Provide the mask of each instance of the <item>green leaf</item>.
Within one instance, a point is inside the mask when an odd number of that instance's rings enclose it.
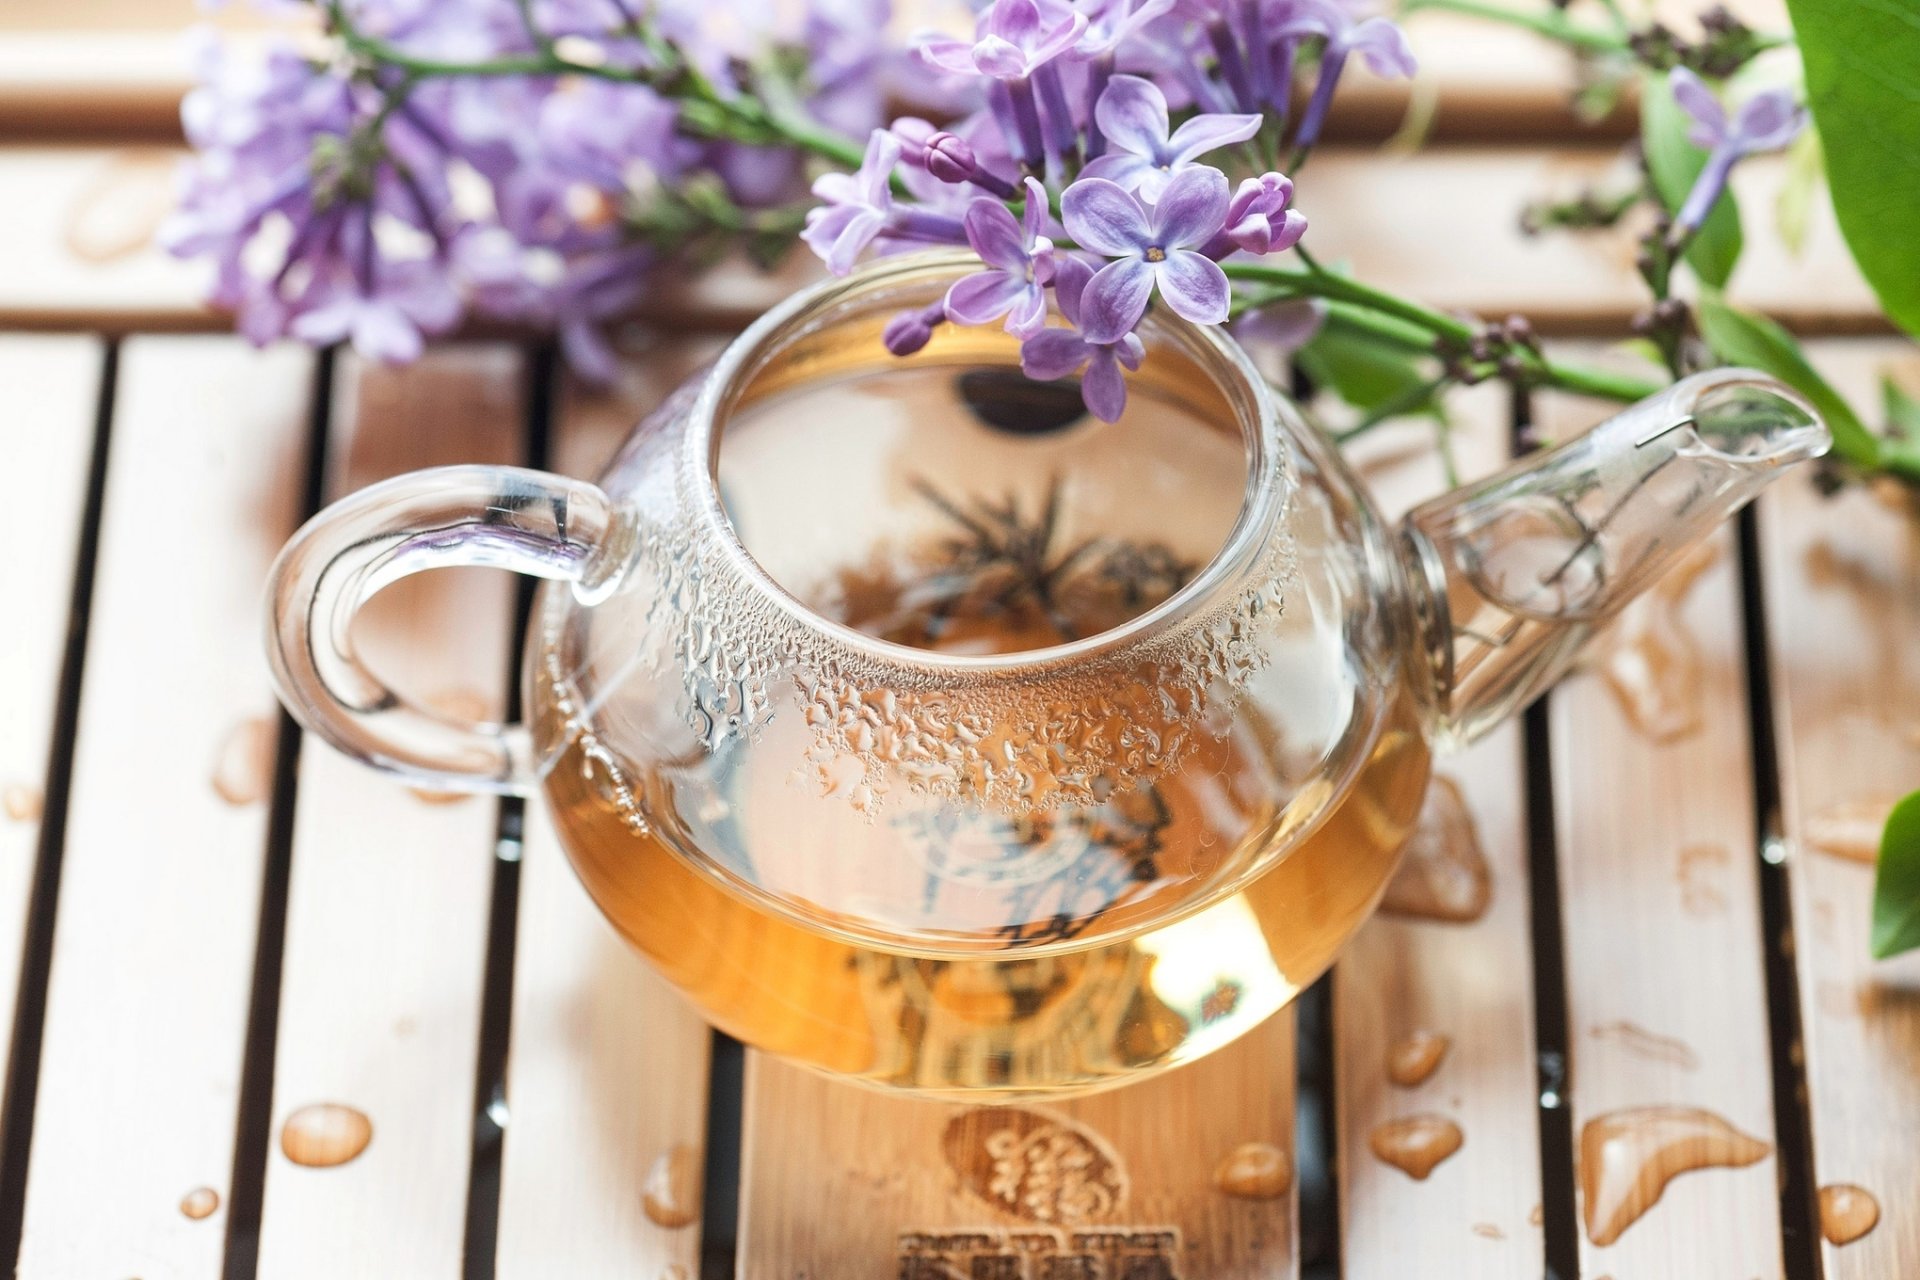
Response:
[[[1295,354],[1301,369],[1317,384],[1332,391],[1349,404],[1365,412],[1403,400],[1413,401],[1432,378],[1425,368],[1431,362],[1429,357],[1417,356],[1330,323]],[[1408,413],[1430,412],[1433,406],[1430,396],[1404,409]]]
[[[1803,251],[1817,194],[1824,180],[1824,156],[1817,128],[1809,127],[1796,138],[1788,152],[1786,176],[1775,203],[1775,220],[1778,233],[1791,254],[1798,258]]]
[[[1803,59],[1810,106],[1826,152],[1826,169],[1839,224],[1854,257],[1891,319],[1920,337],[1920,176],[1920,8],[1909,0],[1787,0]]]
[[[1647,72],[1641,84],[1642,147],[1654,186],[1669,214],[1678,212],[1709,155],[1687,139],[1692,120],[1674,99],[1664,73]],[[1730,190],[1723,193],[1686,250],[1684,259],[1703,282],[1716,288],[1724,287],[1740,257],[1743,241],[1737,206]]]
[[[1888,424],[1896,433],[1913,437],[1920,437],[1920,400],[1910,396],[1890,375],[1882,374],[1882,394],[1884,411]]]
[[[1889,433],[1881,441],[1882,453],[1889,468],[1910,476],[1920,477],[1920,401],[1909,395],[1889,376],[1882,374],[1882,400]]]
[[[1867,468],[1879,464],[1880,443],[1841,395],[1814,370],[1793,336],[1771,319],[1735,308],[1710,291],[1698,301],[1698,318],[1702,336],[1718,357],[1731,364],[1753,367],[1776,377],[1804,395],[1820,413],[1833,437],[1835,450],[1845,459]]]
[[[1872,953],[1877,958],[1886,958],[1920,946],[1920,792],[1913,792],[1894,806],[1884,829],[1876,870],[1872,928]]]

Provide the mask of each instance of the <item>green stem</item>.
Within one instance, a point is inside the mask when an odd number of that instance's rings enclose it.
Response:
[[[1464,351],[1478,334],[1468,323],[1345,277],[1243,263],[1221,264],[1231,278],[1265,286],[1238,294],[1235,305],[1242,310],[1276,301],[1318,296],[1329,302],[1328,324],[1410,354],[1437,354],[1434,339]],[[1530,383],[1624,403],[1636,402],[1658,393],[1663,385],[1628,375],[1562,363],[1516,348],[1526,362],[1526,378]]]
[[[1557,10],[1536,13],[1478,0],[1409,0],[1400,7],[1403,14],[1423,9],[1434,9],[1471,16],[1526,29],[1574,47],[1597,52],[1626,54],[1630,49],[1623,36],[1575,24]]]
[[[1449,383],[1450,377],[1442,375],[1405,391],[1378,405],[1353,425],[1336,433],[1334,437],[1336,443],[1344,445],[1361,436],[1387,420],[1412,412],[1428,404],[1435,395]]]
[[[613,65],[570,62],[551,52],[471,60],[449,60],[418,56],[388,41],[359,30],[345,12],[341,0],[327,0],[330,24],[346,48],[359,58],[400,68],[414,78],[582,75],[621,83],[646,85],[665,95],[708,105],[721,118],[722,128],[728,122],[749,131],[764,133],[842,165],[857,167],[863,159],[864,144],[788,112],[774,112],[755,99],[721,94],[705,77],[685,76],[668,85],[647,71]]]
[[[1229,278],[1288,292],[1294,296],[1313,296],[1346,303],[1405,321],[1462,348],[1471,344],[1477,331],[1467,323],[1426,306],[1383,291],[1353,279],[1328,272],[1275,267],[1254,263],[1226,262],[1221,266]]]

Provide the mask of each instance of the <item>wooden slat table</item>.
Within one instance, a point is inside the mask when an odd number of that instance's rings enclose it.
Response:
[[[161,4],[55,32],[63,7],[26,0],[32,38],[0,35],[0,155],[0,205],[16,213],[0,246],[0,444],[16,517],[0,574],[0,1028],[9,1056],[0,1122],[0,1251],[27,1280],[379,1276],[810,1280],[987,1277],[1708,1280],[1920,1277],[1920,959],[1873,963],[1865,950],[1873,821],[1920,772],[1920,520],[1865,489],[1828,499],[1792,479],[1631,612],[1591,663],[1524,719],[1442,766],[1410,858],[1426,869],[1355,940],[1331,977],[1242,1043],[1137,1089],[1028,1110],[1112,1164],[1125,1193],[1097,1213],[1010,1211],[970,1191],[946,1154],[949,1125],[981,1138],[1005,1117],[878,1095],[823,1080],[715,1036],[612,934],[571,876],[540,804],[417,797],[304,740],[273,707],[257,638],[259,584],[270,556],[307,511],[378,478],[442,461],[518,460],[591,477],[633,421],[746,318],[801,279],[728,272],[668,301],[635,335],[625,382],[601,393],[573,384],[544,347],[477,335],[442,344],[409,370],[372,369],[345,353],[247,349],[196,303],[201,274],[150,247],[175,156],[163,108],[179,84],[148,35],[180,18]],[[1315,159],[1301,195],[1325,251],[1436,304],[1494,315],[1519,310],[1591,359],[1639,305],[1624,240],[1518,237],[1517,204],[1607,173],[1624,120],[1598,138],[1564,132],[1565,61],[1518,36],[1470,41],[1425,20],[1416,31],[1441,96],[1442,145],[1396,160],[1338,147]],[[481,574],[408,580],[380,600],[360,640],[395,681],[456,708],[504,710],[513,700],[515,589]],[[1755,234],[1733,292],[1822,337],[1814,359],[1864,405],[1884,368],[1920,383],[1920,353],[1886,334],[1824,210],[1798,259]],[[1481,387],[1458,397],[1457,457],[1469,476],[1503,464],[1523,423],[1561,437],[1596,419],[1598,405]],[[1390,425],[1353,451],[1384,506],[1396,512],[1442,486],[1424,427]],[[1730,1162],[1673,1177],[1650,1208],[1609,1166],[1651,1133],[1714,1134]],[[1271,1199],[1223,1195],[1215,1167],[1250,1141],[1282,1152],[1296,1175]],[[1422,1179],[1375,1154],[1410,1123],[1465,1139]],[[1344,136],[1384,133],[1402,100],[1379,88],[1356,91]],[[1839,1228],[1846,1187],[1873,1197],[1878,1225],[1848,1244]],[[1756,163],[1741,175],[1750,218],[1764,218],[1780,169]]]

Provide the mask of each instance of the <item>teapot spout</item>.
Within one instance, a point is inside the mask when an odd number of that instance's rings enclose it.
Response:
[[[1718,369],[1686,378],[1558,448],[1414,509],[1402,526],[1433,677],[1437,742],[1462,746],[1523,707],[1568,669],[1597,628],[1790,466],[1821,456],[1830,444],[1829,432],[1809,403],[1778,381],[1750,369]]]

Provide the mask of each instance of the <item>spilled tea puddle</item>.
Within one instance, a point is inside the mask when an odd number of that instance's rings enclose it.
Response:
[[[36,821],[44,814],[44,795],[37,786],[16,782],[0,790],[0,809],[9,820],[22,823]]]
[[[1588,1122],[1582,1129],[1579,1145],[1579,1176],[1586,1233],[1594,1245],[1610,1245],[1659,1201],[1669,1181],[1682,1174],[1709,1168],[1748,1167],[1771,1154],[1771,1146],[1736,1129],[1721,1116],[1697,1107],[1660,1106],[1609,1112]]]
[[[1270,1143],[1252,1142],[1235,1147],[1216,1167],[1213,1180],[1216,1187],[1225,1194],[1245,1199],[1270,1200],[1283,1196],[1292,1185],[1292,1166],[1289,1154]]]
[[[283,1152],[290,1161],[306,1167],[325,1168],[343,1165],[360,1155],[370,1143],[374,1131],[369,1118],[357,1109],[338,1103],[320,1103],[301,1107],[290,1114],[283,1124],[280,1137]]]
[[[1837,1246],[1849,1244],[1871,1232],[1879,1221],[1880,1208],[1876,1198],[1865,1189],[1853,1184],[1828,1184],[1817,1191],[1821,1234],[1828,1242]]]
[[[1704,720],[1705,692],[1704,665],[1699,645],[1682,620],[1684,602],[1702,575],[1720,559],[1720,547],[1712,543],[1686,556],[1619,616],[1598,665],[1603,679],[1631,726],[1656,744],[1677,741],[1698,731]]]
[[[202,1220],[208,1217],[218,1209],[220,1202],[219,1194],[211,1188],[202,1186],[189,1191],[181,1200],[179,1206],[180,1212],[190,1220]]]
[[[700,1211],[701,1160],[699,1151],[685,1144],[676,1144],[655,1159],[643,1184],[642,1207],[649,1220],[662,1227],[673,1229],[690,1225],[698,1219]]]
[[[1596,1039],[1615,1044],[1636,1056],[1676,1066],[1689,1071],[1698,1069],[1700,1059],[1692,1048],[1679,1039],[1658,1034],[1630,1021],[1618,1020],[1592,1026],[1589,1033]]]
[[[1871,864],[1877,860],[1883,831],[1888,816],[1897,801],[1897,797],[1869,797],[1835,804],[1810,817],[1805,825],[1804,838],[1808,846],[1831,856]]]
[[[266,717],[253,717],[237,723],[230,729],[217,750],[211,780],[212,789],[227,804],[238,807],[258,803],[266,797],[271,785],[275,751],[275,725]]]
[[[1464,1143],[1464,1135],[1457,1124],[1444,1116],[1423,1114],[1390,1121],[1375,1128],[1369,1136],[1369,1145],[1376,1158],[1402,1171],[1415,1180],[1423,1180],[1440,1164],[1457,1152]]]
[[[1450,1037],[1434,1032],[1417,1030],[1390,1048],[1387,1059],[1387,1075],[1391,1082],[1402,1087],[1413,1088],[1426,1081],[1435,1071],[1450,1047]]]
[[[1451,777],[1433,777],[1417,825],[1404,848],[1402,863],[1386,890],[1379,909],[1389,914],[1456,923],[1469,923],[1483,916],[1491,899],[1491,875],[1470,810],[1459,786]]]

